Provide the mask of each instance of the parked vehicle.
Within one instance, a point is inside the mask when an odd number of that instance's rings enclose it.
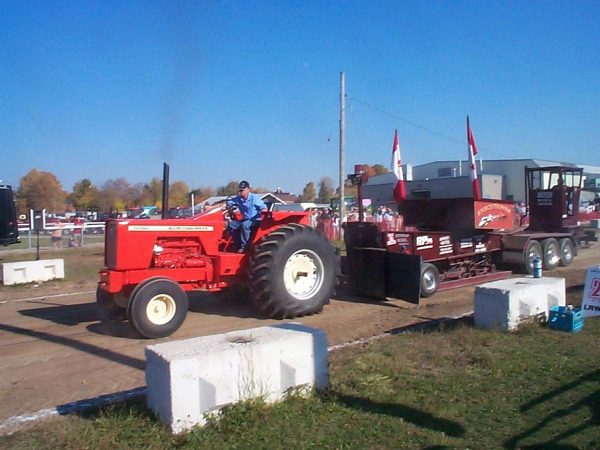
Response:
[[[0,245],[10,245],[18,242],[18,226],[13,193],[11,186],[7,185],[0,185]]]

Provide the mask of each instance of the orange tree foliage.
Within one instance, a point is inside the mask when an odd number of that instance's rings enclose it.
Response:
[[[190,202],[189,196],[190,190],[188,186],[185,182],[181,181],[176,181],[171,183],[169,187],[169,203],[171,207],[182,206],[189,206]]]
[[[61,184],[58,180],[55,175],[49,172],[40,171],[33,169],[21,178],[19,188],[17,193],[19,213],[21,214],[26,213],[29,209],[33,209],[37,210],[46,209],[48,213],[64,212],[67,194],[62,188]]]
[[[85,211],[98,208],[98,191],[89,179],[85,178],[74,184],[72,193],[68,195],[68,200],[76,210],[83,210]]]

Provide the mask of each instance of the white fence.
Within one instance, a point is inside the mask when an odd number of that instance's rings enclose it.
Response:
[[[76,225],[72,223],[63,223],[59,225],[53,224],[48,224],[44,229],[39,231],[40,239],[45,238],[43,240],[44,244],[40,243],[40,246],[48,246],[47,238],[52,236],[53,232],[57,230],[61,230],[61,247],[75,247],[84,246],[86,242],[103,242],[104,234],[105,222],[87,222],[80,225]],[[20,225],[18,229],[20,241],[25,244],[25,248],[35,248],[37,245],[37,232],[30,229],[28,225]]]

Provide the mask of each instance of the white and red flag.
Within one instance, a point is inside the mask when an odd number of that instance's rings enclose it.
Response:
[[[396,128],[395,132],[392,153],[392,165],[391,163],[392,172],[396,175],[397,181],[395,186],[393,195],[396,202],[399,202],[406,199],[406,189],[404,177],[403,175],[402,164],[400,153],[398,134]]]
[[[474,137],[472,130],[470,126],[469,118],[467,115],[467,134],[469,151],[470,169],[470,178],[472,183],[473,193],[473,197],[476,201],[481,199],[481,193],[478,180],[476,166],[476,162],[475,157],[478,153],[478,152]]]

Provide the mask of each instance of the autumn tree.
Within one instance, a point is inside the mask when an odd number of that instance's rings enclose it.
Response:
[[[322,177],[319,183],[319,186],[317,202],[320,203],[329,203],[329,202],[335,191],[333,187],[333,180],[328,177]]]
[[[371,177],[375,175],[376,173],[374,169],[368,164],[362,164],[362,168],[365,174],[369,177]]]
[[[145,198],[145,194],[144,190],[146,185],[142,183],[136,183],[135,185],[131,186],[130,191],[130,202],[128,206],[133,207],[140,207],[146,205]]]
[[[184,206],[189,204],[189,193],[190,191],[188,186],[185,182],[181,181],[176,181],[169,185],[169,204],[173,206]]]
[[[208,198],[216,195],[216,190],[212,187],[200,187],[191,191],[192,194],[194,194],[194,199],[195,203],[199,203],[207,199]]]
[[[362,169],[367,176],[370,177],[377,175],[388,173],[388,169],[384,166],[381,164],[376,164],[372,166],[368,164],[362,164],[361,163]]]
[[[310,181],[305,186],[301,195],[299,196],[298,201],[301,202],[314,202],[314,201],[316,197],[316,191],[314,182]]]
[[[141,206],[156,206],[160,208],[162,205],[162,180],[158,178],[154,177],[149,183],[141,186],[141,190],[139,204]]]
[[[40,210],[45,209],[49,212],[64,211],[64,203],[68,194],[62,188],[61,184],[53,173],[33,169],[21,178],[19,188],[17,193],[19,212],[24,213],[30,209]]]
[[[117,211],[123,211],[132,204],[133,192],[132,186],[130,184],[125,178],[120,177],[116,179],[110,179],[103,184],[99,197],[99,206],[101,210],[108,211],[116,210]]]
[[[98,208],[98,191],[89,179],[85,178],[74,184],[72,193],[66,198],[73,206],[77,210],[88,210]]]
[[[384,174],[389,172],[388,168],[385,166],[381,164],[376,164],[371,167],[374,169],[376,175]]]
[[[222,186],[217,189],[217,195],[222,196],[233,196],[237,195],[238,191],[238,182],[236,181],[230,181],[226,186]]]

